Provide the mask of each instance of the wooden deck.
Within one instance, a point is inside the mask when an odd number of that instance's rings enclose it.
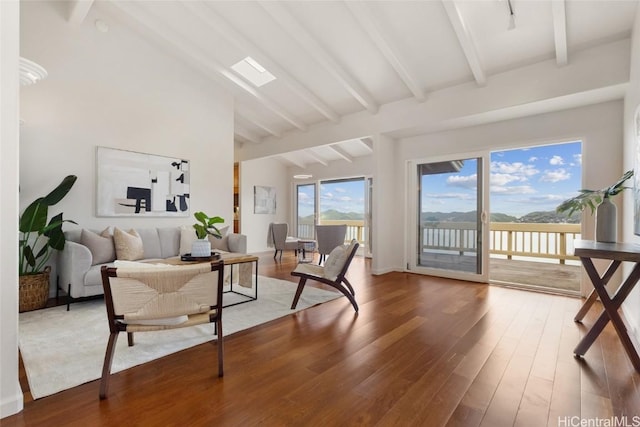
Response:
[[[490,282],[497,284],[512,285],[536,288],[543,290],[549,290],[578,295],[580,288],[580,279],[582,266],[576,265],[562,265],[558,263],[551,263],[490,258]]]
[[[581,266],[537,261],[526,261],[522,260],[490,257],[489,281],[495,284],[530,288],[538,290],[554,291],[574,295],[578,295],[580,287]],[[421,257],[421,264],[426,267],[449,269],[468,272],[474,272],[476,268],[476,261],[475,256],[443,254],[439,253],[425,253]]]

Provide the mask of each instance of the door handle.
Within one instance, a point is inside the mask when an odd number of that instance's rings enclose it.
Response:
[[[485,224],[487,223],[487,215],[486,211],[482,211],[480,218],[482,223]]]

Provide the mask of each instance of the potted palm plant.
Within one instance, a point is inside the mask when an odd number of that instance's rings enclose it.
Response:
[[[600,242],[615,242],[617,237],[617,226],[616,207],[609,199],[627,189],[631,188],[624,185],[627,180],[633,177],[635,171],[629,170],[622,175],[620,179],[613,184],[600,190],[580,189],[578,195],[563,202],[555,209],[559,213],[563,213],[567,212],[569,217],[575,212],[581,212],[589,208],[592,214],[596,213],[596,240]]]
[[[208,235],[212,235],[216,238],[221,238],[222,236],[220,230],[214,225],[224,223],[224,219],[218,216],[210,217],[203,212],[199,211],[194,214],[194,217],[199,221],[193,225],[197,238],[193,243],[191,256],[196,257],[206,257],[211,256],[211,244],[208,239]]]
[[[26,208],[19,219],[19,230],[21,234],[19,240],[19,312],[45,307],[48,297],[50,267],[47,263],[55,250],[63,250],[66,241],[62,228],[64,222],[76,223],[71,220],[64,220],[62,213],[55,215],[47,223],[48,215],[48,208],[56,204],[65,197],[72,187],[77,179],[76,175],[68,175],[57,187],[44,197],[39,197]]]

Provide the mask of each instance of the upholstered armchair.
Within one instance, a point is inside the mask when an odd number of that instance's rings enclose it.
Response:
[[[315,227],[317,244],[317,250],[320,256],[319,263],[320,264],[325,260],[326,255],[330,254],[332,250],[338,246],[344,245],[347,229],[347,224],[342,224],[340,225],[316,225]]]
[[[274,258],[275,260],[280,251],[280,261],[282,258],[282,252],[285,250],[293,250],[295,255],[297,255],[299,244],[298,238],[288,236],[288,223],[270,223],[269,244],[275,248]]]

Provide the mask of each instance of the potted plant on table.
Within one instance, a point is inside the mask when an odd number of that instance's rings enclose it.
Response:
[[[206,257],[211,256],[211,244],[208,239],[208,235],[212,235],[216,238],[221,238],[222,236],[220,230],[214,225],[224,223],[224,219],[219,216],[210,217],[203,212],[199,211],[194,214],[194,216],[199,222],[193,224],[197,238],[193,243],[191,256],[196,257]]]
[[[55,250],[63,250],[66,241],[62,227],[64,222],[76,223],[71,220],[63,220],[63,213],[55,214],[48,223],[48,207],[56,204],[67,195],[77,179],[76,175],[69,175],[53,190],[49,194],[34,201],[24,210],[19,220],[19,230],[21,234],[19,241],[19,311],[21,312],[45,307],[48,298],[50,266],[46,265]]]
[[[610,198],[620,193],[626,189],[632,188],[624,185],[627,180],[633,177],[635,171],[629,170],[623,174],[619,180],[610,186],[598,190],[580,189],[578,195],[563,202],[555,209],[559,213],[567,212],[569,217],[576,211],[582,212],[589,207],[592,214],[596,213],[596,241],[603,242],[615,242],[617,237],[617,219],[616,206],[611,202]]]

